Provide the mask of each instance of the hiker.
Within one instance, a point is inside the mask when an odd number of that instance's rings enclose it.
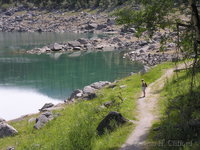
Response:
[[[144,79],[141,80],[142,84],[143,97],[145,97],[146,92],[145,94],[145,92],[147,85],[145,81],[144,80]]]

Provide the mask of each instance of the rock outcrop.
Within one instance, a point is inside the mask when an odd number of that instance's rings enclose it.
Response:
[[[98,81],[100,82],[96,82],[84,87],[83,90],[78,89],[72,92],[72,93],[68,99],[69,101],[73,101],[75,99],[83,99],[90,100],[96,97],[96,90],[98,90],[106,86],[107,85],[111,84],[110,82],[106,81]]]
[[[105,130],[109,131],[113,131],[117,126],[122,125],[127,122],[129,121],[123,117],[120,113],[116,112],[110,112],[100,123],[97,128],[98,135],[103,135],[105,132]]]
[[[0,123],[0,138],[6,137],[9,136],[13,136],[17,134],[18,132],[15,128],[6,123],[5,120],[1,120]]]
[[[52,120],[59,115],[53,115],[53,113],[51,112],[46,111],[48,112],[42,113],[37,119],[36,117],[36,122],[34,126],[35,129],[40,129],[46,125],[46,123]]]

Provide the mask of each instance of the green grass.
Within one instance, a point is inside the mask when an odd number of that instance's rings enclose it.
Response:
[[[14,146],[18,150],[86,150],[114,150],[119,148],[125,141],[127,137],[133,129],[134,127],[133,123],[128,123],[124,125],[119,127],[112,132],[108,132],[102,136],[97,136],[96,129],[101,120],[111,111],[117,111],[121,113],[124,117],[131,120],[135,120],[136,112],[136,99],[140,96],[141,90],[140,86],[142,77],[149,84],[159,78],[163,73],[165,69],[173,67],[172,63],[164,63],[153,68],[147,73],[143,75],[137,74],[127,77],[118,81],[116,87],[112,89],[107,87],[97,92],[97,98],[89,101],[80,101],[70,105],[66,106],[64,110],[60,110],[55,112],[60,114],[60,116],[50,122],[43,128],[39,130],[32,129],[34,124],[27,121],[31,118],[29,117],[22,121],[9,123],[16,128],[19,132],[19,134],[15,136],[0,139],[0,149],[5,149],[9,146]],[[114,106],[107,108],[102,108],[100,107],[103,103],[111,100],[115,101]],[[126,85],[126,88],[120,88],[121,85]],[[123,103],[120,99],[119,96],[124,99]]]
[[[195,80],[196,80],[193,93],[191,95],[190,88],[191,74],[185,71],[182,71],[176,75],[166,83],[165,87],[161,93],[161,97],[159,103],[160,112],[162,115],[159,121],[155,122],[153,126],[149,136],[149,141],[155,144],[157,146],[152,146],[151,150],[161,150],[165,149],[169,150],[174,149],[195,150],[200,149],[200,131],[199,126],[191,126],[190,122],[196,120],[200,120],[200,80],[199,82],[200,77],[200,73],[196,73]],[[156,128],[161,128],[157,131],[152,131]]]

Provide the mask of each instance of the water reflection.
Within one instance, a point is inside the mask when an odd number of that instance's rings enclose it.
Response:
[[[143,66],[140,64],[130,62],[122,58],[122,55],[120,51],[110,52],[79,52],[62,54],[58,53],[35,55],[26,54],[21,51],[29,50],[36,47],[40,47],[55,42],[60,42],[72,40],[82,37],[92,37],[88,35],[69,33],[0,33],[0,117],[9,116],[13,117],[30,112],[34,112],[43,105],[46,101],[63,100],[67,98],[74,89],[80,88],[97,81],[112,81],[125,76],[130,72],[138,72]],[[21,108],[27,109],[23,112]],[[19,106],[23,103],[23,107]],[[32,89],[30,90],[23,90],[25,89]],[[14,90],[13,87],[17,87]]]
[[[14,33],[8,33],[0,32],[0,53],[4,53],[9,51],[13,51],[13,52],[30,49],[43,46],[50,44],[54,42],[62,42],[74,40],[83,37],[87,37],[91,36],[88,34],[84,34],[66,33],[51,33],[47,32],[41,33],[22,33],[18,32]]]
[[[38,108],[40,108],[45,104],[43,103],[50,102],[56,104],[60,101],[53,99],[41,94],[36,91],[30,89],[28,90],[16,88],[10,88],[0,87],[0,98],[1,102],[0,109],[0,116],[5,119],[8,120],[14,119],[20,116],[25,115],[31,113],[36,113],[38,112]]]
[[[93,83],[93,82],[105,80],[112,81],[118,78],[124,77],[130,72],[138,72],[142,67],[141,65],[128,62],[127,60],[122,59],[120,52],[95,52],[91,53],[83,53],[79,55],[82,57],[71,57],[71,55],[65,54],[54,55],[60,57],[50,57],[44,54],[42,55],[30,55],[26,54],[22,55],[21,54],[4,57],[6,56],[0,58],[0,86],[16,86],[24,88],[25,87],[36,89],[43,94],[44,94],[53,98],[64,100],[73,90],[78,88],[82,88],[86,85]]]

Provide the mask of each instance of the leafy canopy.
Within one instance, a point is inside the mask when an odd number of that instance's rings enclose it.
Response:
[[[151,36],[153,32],[160,28],[164,28],[172,23],[172,21],[169,17],[173,7],[173,0],[142,0],[139,2],[137,2],[138,8],[136,9],[134,9],[134,7],[129,6],[120,10],[114,13],[117,17],[117,23],[120,24],[125,24],[130,27],[130,26],[134,25],[138,32],[143,32],[147,30],[148,30]],[[135,2],[134,5],[136,4]]]

